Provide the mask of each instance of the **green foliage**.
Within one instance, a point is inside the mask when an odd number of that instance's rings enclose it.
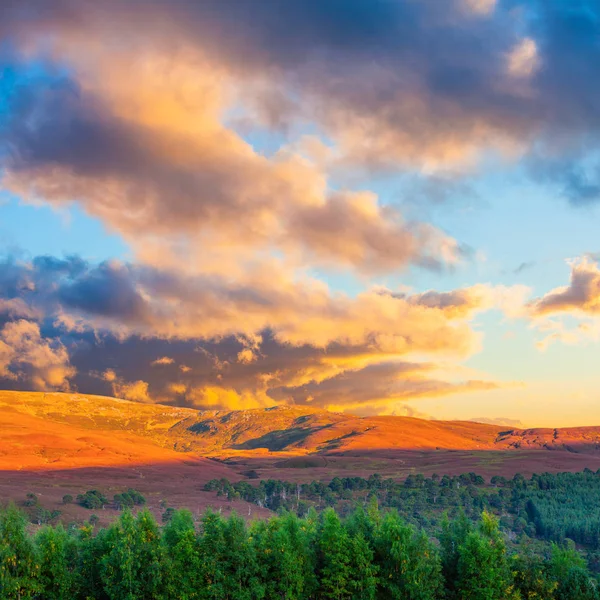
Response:
[[[552,545],[527,538],[520,522],[519,542],[511,542],[518,518],[528,519],[523,494],[530,493],[536,479],[496,480],[491,492],[509,502],[519,516],[511,521],[508,535],[501,529],[498,517],[485,511],[477,518],[463,510],[453,517],[451,509],[441,523],[422,514],[423,528],[386,506],[397,487],[375,474],[367,479],[334,479],[331,485],[319,484],[312,491],[320,500],[304,508],[303,517],[283,511],[282,504],[290,501],[299,505],[296,484],[288,489],[284,483],[274,481],[257,488],[269,503],[279,502],[280,514],[249,525],[235,513],[226,518],[208,510],[197,524],[190,511],[166,509],[161,530],[150,512],[142,509],[135,517],[127,508],[109,528],[94,527],[91,522],[79,528],[28,525],[26,515],[13,506],[0,511],[0,599],[61,600],[409,600],[599,600],[598,585],[581,553],[568,540]],[[427,495],[436,506],[444,488],[480,485],[477,477],[470,474],[461,478],[412,476],[400,487],[412,499]],[[343,503],[345,519],[325,504],[338,493],[342,497],[349,492],[363,494],[358,509],[350,511],[351,502]],[[28,514],[41,508],[36,495],[29,494]],[[86,494],[102,502],[102,495],[93,491]],[[136,497],[130,489],[120,496]]]
[[[409,525],[403,522],[397,513],[388,513],[382,521],[375,534],[375,555],[380,568],[380,583],[381,591],[378,598],[385,599],[404,598],[408,600],[433,600],[439,597],[443,584],[440,560],[436,550],[423,531],[417,532]]]
[[[259,521],[254,523],[250,531],[250,535],[256,550],[256,557],[258,568],[265,582],[265,598],[269,600],[283,598],[290,600],[304,598],[307,593],[315,587],[316,581],[314,577],[314,556],[310,545],[311,535],[307,528],[301,526],[298,517],[290,514],[282,517],[276,517],[267,521]]]
[[[555,600],[555,596],[556,590],[559,584],[556,578],[551,572],[549,561],[543,556],[535,552],[534,548],[529,543],[525,542],[521,548],[520,554],[516,554],[511,557],[510,566],[514,580],[515,588],[520,593],[522,600]]]
[[[145,510],[135,517],[127,510],[109,529],[106,536],[106,551],[101,561],[101,579],[108,597],[130,600],[142,600],[158,597],[162,589],[164,555],[159,543],[160,535],[158,527],[151,513]]]
[[[329,508],[323,512],[318,532],[317,547],[319,567],[318,571],[320,592],[319,597],[325,599],[343,600],[348,599],[370,599],[375,597],[377,568],[373,561],[373,553],[362,534],[351,536],[343,526],[338,516],[333,509]]]
[[[511,480],[500,476],[492,477],[489,484],[477,473],[467,473],[456,476],[437,476],[409,475],[403,483],[374,474],[367,478],[355,477],[333,478],[329,483],[317,481],[302,484],[278,480],[263,480],[255,484],[244,481],[232,483],[225,479],[216,479],[207,483],[204,489],[231,500],[239,498],[276,511],[287,510],[303,516],[312,505],[321,511],[331,505],[341,514],[347,514],[365,503],[374,502],[381,508],[395,508],[404,519],[431,532],[435,529],[446,511],[454,518],[462,511],[472,520],[476,520],[483,510],[494,513],[501,517],[501,528],[517,533],[557,542],[569,538],[591,550],[600,550],[600,517],[595,509],[600,503],[600,473],[587,469],[580,473],[535,474],[529,479],[518,473]]]
[[[168,523],[172,519],[175,512],[175,509],[169,506],[161,516],[161,519],[163,523]]]
[[[100,492],[96,490],[91,490],[81,494],[77,495],[77,503],[86,508],[91,509],[96,509],[103,508],[108,502],[107,498]]]
[[[458,598],[468,598],[472,600],[504,600],[515,597],[513,590],[513,585],[507,559],[506,545],[499,531],[498,521],[494,516],[484,512],[479,530],[469,532],[464,540],[458,547],[458,556],[456,590]]]
[[[597,589],[597,582],[591,578],[586,566],[585,562],[579,553],[575,549],[573,544],[566,544],[563,548],[555,544],[552,547],[552,554],[549,566],[549,569],[554,579],[559,581],[556,592],[556,600],[597,600],[599,597]]]
[[[193,516],[186,510],[174,511],[168,525],[163,529],[162,542],[165,552],[166,559],[165,578],[165,594],[167,598],[191,600],[201,598],[201,576],[200,551]]]
[[[0,512],[0,597],[6,600],[18,599],[25,600],[35,598],[39,588],[38,578],[39,574],[39,566],[33,541],[26,533],[26,518],[12,503],[7,509]]]
[[[79,591],[79,575],[77,569],[77,541],[65,531],[61,524],[55,528],[48,526],[41,529],[35,539],[39,555],[39,580],[41,595],[48,600],[65,600],[75,597]]]
[[[73,496],[69,494],[67,494],[63,496],[62,500],[63,504],[69,504],[73,503]]]

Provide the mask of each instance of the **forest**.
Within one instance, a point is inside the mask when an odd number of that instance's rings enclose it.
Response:
[[[225,519],[218,512],[207,511],[198,523],[188,510],[174,510],[162,528],[147,509],[141,509],[134,515],[128,508],[107,528],[96,528],[91,523],[68,527],[47,525],[30,532],[27,516],[13,504],[0,511],[0,597],[4,599],[190,600],[282,600],[392,600],[466,600],[598,600],[598,582],[572,543],[552,544],[541,548],[525,541],[510,550],[496,516],[484,511],[476,523],[462,513],[455,519],[443,518],[435,536],[405,521],[395,509],[379,510],[375,499],[342,518],[330,506],[319,513],[311,507],[303,518],[289,512],[249,523],[235,513]]]
[[[216,492],[217,498],[235,499],[239,498],[273,510],[287,510],[302,516],[311,507],[320,510],[330,506],[343,515],[374,499],[381,508],[395,508],[405,520],[430,532],[438,528],[445,513],[455,517],[462,511],[472,519],[477,519],[483,510],[498,516],[502,530],[513,540],[524,534],[529,537],[549,541],[561,542],[567,538],[586,548],[594,562],[600,562],[596,554],[600,547],[600,470],[596,472],[587,469],[580,473],[534,474],[529,479],[518,473],[510,479],[495,475],[489,482],[476,473],[466,473],[459,476],[437,476],[410,475],[403,481],[383,478],[376,473],[367,478],[355,477],[335,478],[328,482],[313,481],[305,484],[276,480],[262,480],[256,486],[244,481],[232,483],[224,479],[209,481],[203,489]]]
[[[219,510],[209,510],[201,517],[165,505],[160,524],[145,506],[145,498],[133,488],[114,495],[111,502],[99,489],[63,498],[63,503],[77,502],[91,512],[88,522],[64,524],[40,505],[38,497],[30,491],[20,507],[12,504],[0,509],[0,599],[97,600],[257,600],[360,600],[600,600],[598,568],[600,473],[587,470],[580,473],[541,474],[526,478],[518,474],[509,479],[497,476],[488,481],[473,472],[453,477],[411,475],[401,482],[373,475],[367,478],[353,477],[301,484],[275,480],[229,482],[213,479],[204,488],[214,492],[216,501],[242,498],[275,511],[269,519],[249,521],[234,513],[225,518]],[[106,528],[99,527],[95,512],[106,504],[123,510],[119,518]]]

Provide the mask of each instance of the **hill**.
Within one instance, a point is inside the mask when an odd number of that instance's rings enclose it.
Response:
[[[362,417],[297,406],[239,411],[207,411],[132,402],[80,394],[38,393],[3,391],[0,397],[0,499],[22,501],[26,492],[38,493],[45,508],[62,510],[65,517],[80,520],[90,517],[87,510],[76,505],[62,506],[62,496],[99,488],[110,497],[131,487],[143,492],[152,511],[159,517],[165,502],[174,507],[185,506],[197,512],[211,505],[220,510],[256,515],[267,511],[238,500],[228,501],[202,489],[207,480],[224,478],[232,482],[250,478],[279,479],[300,483],[349,476],[369,477],[373,472],[400,480],[411,473],[458,475],[469,471],[485,476],[571,471],[600,468],[600,427],[552,429],[515,429],[472,422],[434,421],[392,416]],[[115,516],[108,508],[100,513],[101,521],[108,522]]]
[[[63,463],[72,466],[102,464],[105,459],[114,464],[127,464],[160,460],[181,460],[182,453],[221,458],[260,455],[296,456],[310,454],[333,456],[382,451],[438,451],[442,450],[499,451],[550,450],[600,456],[600,427],[509,429],[502,426],[466,421],[440,421],[394,416],[359,417],[345,413],[336,413],[308,407],[281,405],[272,408],[228,411],[210,411],[153,404],[144,404],[111,398],[78,394],[0,391],[0,424],[4,434],[0,440],[0,468],[8,461],[22,468],[35,468]]]
[[[335,457],[380,456],[396,456],[400,453],[478,452],[519,453],[549,450],[600,458],[600,427],[549,429],[509,429],[501,426],[465,421],[434,421],[407,417],[385,416],[360,417],[306,407],[284,405],[272,408],[230,411],[206,411],[152,404],[143,404],[110,398],[78,394],[42,393],[3,391],[0,395],[0,424],[4,434],[0,440],[0,468],[30,469],[168,462],[211,457],[230,461],[269,457],[275,460],[309,455],[332,461]]]

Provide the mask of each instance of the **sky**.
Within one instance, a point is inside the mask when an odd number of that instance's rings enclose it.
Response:
[[[385,414],[545,427],[600,424],[600,5],[594,0],[203,0],[23,0],[0,5],[0,388],[108,395],[138,401],[225,411],[293,403],[361,415]]]

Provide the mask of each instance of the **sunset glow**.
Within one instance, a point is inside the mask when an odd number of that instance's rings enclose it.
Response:
[[[600,6],[594,1],[416,0],[170,0],[27,0],[0,4],[0,389],[76,392],[202,409],[252,409],[285,404],[314,407],[362,416],[390,415],[469,420],[501,425],[558,426],[600,425],[600,89]]]

